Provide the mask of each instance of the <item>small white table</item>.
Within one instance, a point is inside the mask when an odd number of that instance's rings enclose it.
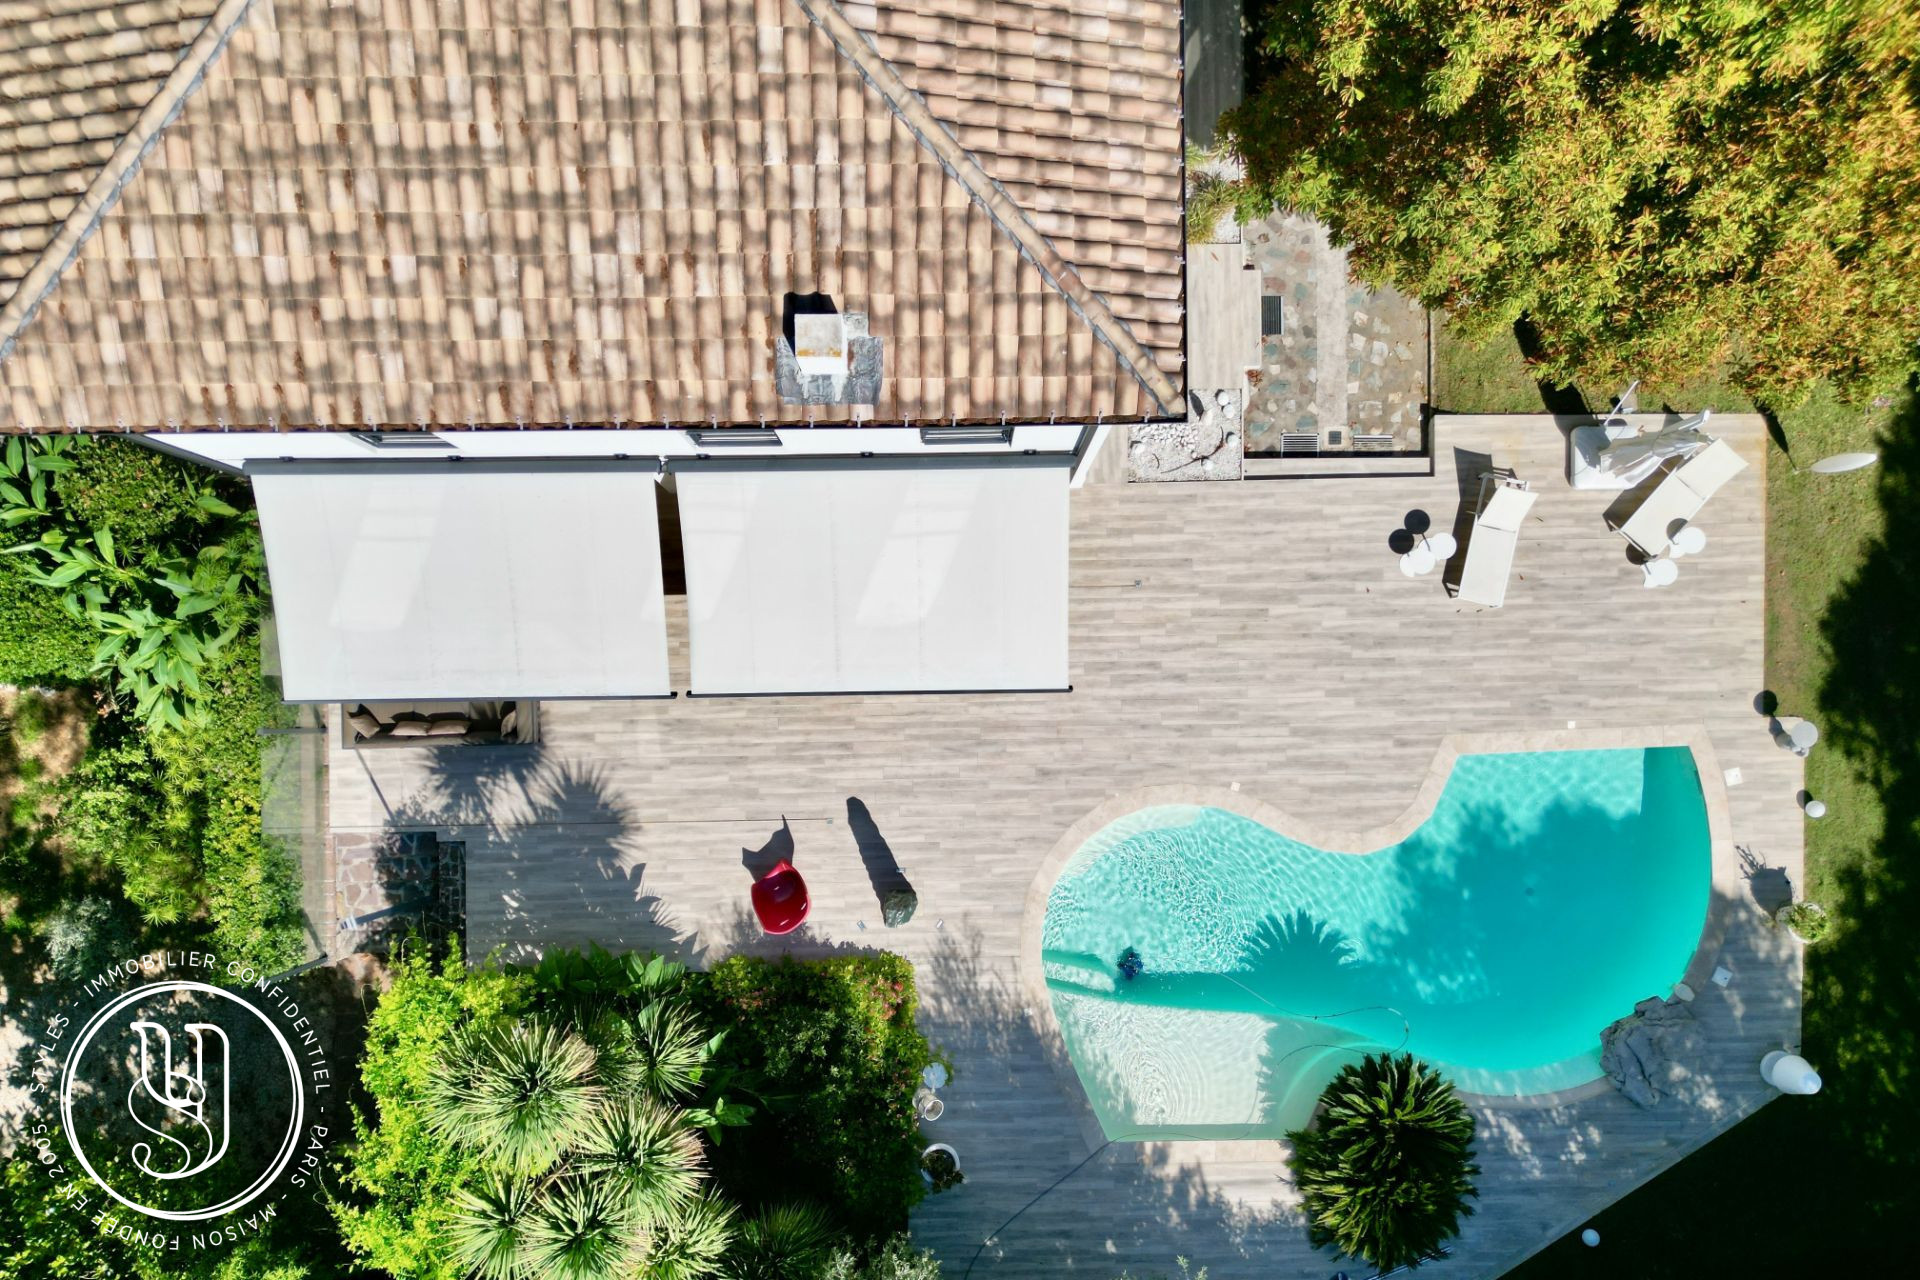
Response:
[[[1679,566],[1670,559],[1661,558],[1647,562],[1643,567],[1645,577],[1644,586],[1649,589],[1660,588],[1672,585],[1679,577]]]
[[[1434,553],[1423,546],[1418,545],[1400,557],[1400,568],[1403,574],[1411,578],[1423,576],[1433,570],[1437,563]]]
[[[1775,740],[1782,747],[1804,758],[1819,741],[1819,731],[1813,723],[1803,718],[1782,723]]]
[[[1423,540],[1428,551],[1435,557],[1436,561],[1443,563],[1452,558],[1459,548],[1457,542],[1453,535],[1444,532],[1435,534]]]
[[[1673,557],[1696,555],[1703,551],[1707,542],[1707,537],[1704,531],[1694,524],[1687,524],[1672,536],[1669,554]]]

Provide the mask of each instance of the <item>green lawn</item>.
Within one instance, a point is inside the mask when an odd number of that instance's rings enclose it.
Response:
[[[1434,335],[1433,403],[1440,412],[1473,413],[1539,413],[1547,409],[1547,398],[1525,363],[1516,336],[1506,332],[1489,341],[1475,342],[1456,332],[1451,322],[1436,312]],[[1642,411],[1655,412],[1663,409],[1688,413],[1707,408],[1722,412],[1752,412],[1755,406],[1746,395],[1722,379],[1704,378],[1674,384],[1642,384],[1636,396]],[[1605,411],[1624,387],[1582,388],[1587,406],[1594,411]]]
[[[1433,403],[1440,411],[1466,413],[1542,413],[1543,401],[1539,386],[1528,372],[1517,343],[1510,333],[1484,343],[1475,343],[1460,334],[1440,313],[1434,313]]]
[[[1827,1081],[1818,1098],[1780,1100],[1597,1217],[1603,1247],[1591,1251],[1569,1236],[1512,1273],[1513,1280],[1578,1280],[1582,1277],[1750,1276],[1880,1267],[1899,1254],[1920,1199],[1920,789],[1920,401],[1909,395],[1879,406],[1846,406],[1822,389],[1805,406],[1781,414],[1768,461],[1767,680],[1783,714],[1804,714],[1821,725],[1824,740],[1808,761],[1807,786],[1829,806],[1829,817],[1807,825],[1807,895],[1825,904],[1837,919],[1833,936],[1809,952],[1803,1049]],[[1540,411],[1540,397],[1524,404],[1525,368],[1513,343],[1476,350],[1445,335],[1435,348],[1438,405],[1461,412]],[[1733,389],[1711,382],[1686,387],[1641,389],[1642,407],[1746,409],[1750,404]],[[1824,455],[1873,448],[1883,453],[1880,467],[1836,477],[1794,472]]]

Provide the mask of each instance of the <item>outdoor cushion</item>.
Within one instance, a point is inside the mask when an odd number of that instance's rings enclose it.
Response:
[[[1456,594],[1460,600],[1495,608],[1503,606],[1521,526],[1539,496],[1520,484],[1500,482],[1496,476],[1483,477],[1481,499],[1474,516]]]
[[[407,720],[395,723],[391,730],[391,736],[397,738],[407,738],[428,736],[431,729],[429,722],[422,720]]]
[[[517,709],[508,711],[501,717],[499,732],[503,739],[515,739],[518,721],[518,713]]]
[[[1508,485],[1502,485],[1496,488],[1475,517],[1475,526],[1487,526],[1506,531],[1517,531],[1538,496],[1525,489]]]
[[[359,706],[347,715],[347,721],[358,737],[365,739],[373,738],[381,732],[383,726],[380,720],[363,706]]]
[[[462,736],[470,731],[470,722],[463,717],[431,721],[428,730],[428,736]]]

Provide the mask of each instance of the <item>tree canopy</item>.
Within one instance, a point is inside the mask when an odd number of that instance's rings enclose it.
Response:
[[[1562,381],[1678,380],[1723,368],[1754,395],[1784,405],[1822,378],[1854,391],[1886,388],[1914,366],[1920,331],[1920,1],[1888,0],[1274,0],[1265,17],[1257,91],[1221,120],[1223,141],[1247,168],[1239,199],[1243,215],[1285,206],[1318,216],[1351,251],[1355,273],[1449,310],[1468,333],[1488,334],[1526,318],[1539,334],[1541,371]]]

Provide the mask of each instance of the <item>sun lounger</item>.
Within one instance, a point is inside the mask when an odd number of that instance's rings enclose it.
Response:
[[[1458,599],[1490,607],[1502,607],[1521,525],[1537,498],[1524,481],[1491,473],[1484,475],[1473,518],[1463,566],[1455,594]]]
[[[1667,474],[1627,520],[1615,529],[1649,558],[1666,553],[1675,528],[1691,519],[1719,489],[1747,465],[1724,440],[1716,440]]]

